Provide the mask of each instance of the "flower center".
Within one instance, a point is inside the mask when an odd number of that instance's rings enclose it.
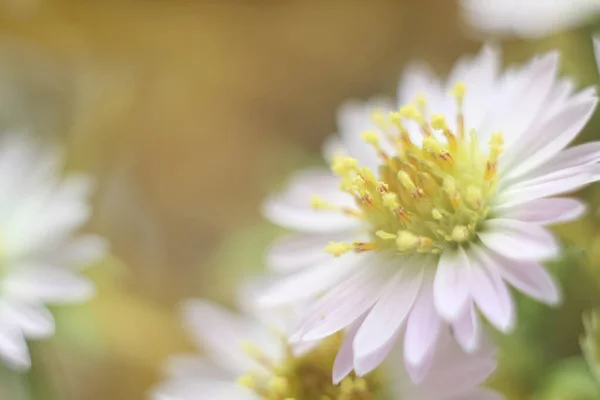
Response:
[[[330,168],[341,180],[340,189],[354,197],[359,210],[339,209],[365,221],[369,227],[371,240],[367,242],[341,243],[332,242],[325,249],[336,257],[349,251],[392,250],[402,253],[439,253],[447,248],[471,241],[489,211],[489,202],[496,187],[498,158],[503,149],[503,138],[501,133],[493,133],[486,149],[480,147],[477,131],[472,130],[466,134],[462,107],[466,87],[461,81],[451,91],[457,102],[456,131],[448,127],[445,116],[438,114],[427,116],[425,99],[421,95],[415,103],[404,106],[386,116],[377,110],[371,115],[379,131],[366,131],[361,134],[363,140],[374,148],[380,160],[378,172],[358,165],[357,159],[341,155],[334,157]],[[420,144],[415,144],[405,126],[408,121],[418,124],[422,139]],[[320,209],[334,209],[335,207],[313,196],[313,207]],[[393,155],[379,143],[382,134],[393,147]]]
[[[334,360],[344,335],[339,333],[325,339],[316,347],[302,356],[295,356],[289,346],[284,360],[277,362],[269,358],[254,345],[249,343],[245,347],[245,351],[262,366],[262,370],[252,371],[239,378],[238,382],[250,389],[265,400],[371,400],[380,399],[382,384],[377,371],[361,378],[350,375],[335,386],[332,382],[332,372]]]

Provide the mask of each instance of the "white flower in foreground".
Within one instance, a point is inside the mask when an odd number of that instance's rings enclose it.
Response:
[[[183,319],[198,345],[205,351],[206,357],[180,356],[173,358],[168,365],[168,379],[151,393],[154,400],[280,400],[284,399],[307,400],[321,399],[360,400],[398,399],[403,400],[496,400],[502,398],[496,393],[478,386],[495,370],[496,364],[493,358],[493,351],[487,350],[474,355],[466,355],[445,335],[440,336],[440,351],[431,361],[432,365],[428,375],[422,378],[418,385],[412,384],[401,365],[385,365],[361,379],[355,376],[332,377],[332,373],[345,376],[352,367],[352,357],[346,352],[351,351],[352,333],[349,334],[336,360],[336,354],[344,335],[340,333],[316,344],[303,348],[293,348],[285,342],[285,326],[289,324],[289,313],[287,320],[280,324],[271,317],[270,325],[246,316],[237,316],[220,307],[204,301],[192,300],[184,306]]]
[[[432,357],[438,333],[445,322],[451,324],[456,340],[468,353],[478,347],[480,328],[477,310],[502,332],[509,332],[515,326],[515,312],[508,284],[543,303],[554,304],[560,300],[557,286],[540,263],[556,256],[560,247],[545,225],[577,219],[586,207],[575,199],[552,197],[576,190],[600,178],[600,142],[593,142],[566,149],[591,116],[598,102],[593,88],[574,93],[571,81],[557,78],[558,56],[555,52],[536,58],[524,66],[500,72],[500,55],[487,46],[476,56],[459,60],[446,83],[442,83],[424,66],[407,68],[398,88],[399,106],[385,101],[346,104],[339,112],[340,137],[329,142],[325,150],[333,171],[315,169],[295,174],[285,191],[268,199],[263,210],[270,221],[300,232],[275,243],[268,254],[269,268],[286,275],[262,296],[263,305],[275,305],[315,298],[291,339],[298,342],[322,339],[364,318],[353,341],[355,371],[361,376],[382,361],[391,345],[403,334],[405,363],[409,371],[421,368]]]
[[[600,14],[600,0],[460,0],[461,10],[466,21],[477,30],[505,36],[517,36],[529,38],[545,36],[555,32],[573,27],[591,21]]]
[[[73,233],[89,218],[90,210],[86,198],[90,188],[88,177],[71,175],[61,180],[61,156],[57,149],[42,150],[29,137],[18,135],[8,135],[0,140],[0,356],[14,369],[26,369],[31,365],[26,340],[46,338],[54,334],[54,319],[44,303],[64,304],[80,302],[88,299],[94,292],[93,284],[78,273],[77,268],[85,265],[102,255],[106,246],[101,238],[90,235],[73,237]]]

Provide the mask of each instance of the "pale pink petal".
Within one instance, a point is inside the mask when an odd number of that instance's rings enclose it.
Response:
[[[491,358],[475,358],[472,360],[465,360],[455,359],[453,365],[449,365],[444,368],[436,367],[432,367],[429,373],[420,385],[419,390],[420,398],[425,399],[453,399],[459,396],[470,393],[472,390],[482,383],[495,371],[497,364],[495,360]]]
[[[354,354],[354,361],[355,373],[359,376],[363,376],[372,371],[380,365],[392,350],[396,344],[400,331],[396,331],[396,333],[380,346],[376,351],[363,355]]]
[[[575,199],[569,198],[549,198],[545,199],[539,199],[535,200],[509,208],[501,209],[502,217],[510,219],[515,219],[526,222],[530,222],[544,225],[571,221],[579,218],[585,213],[586,209],[585,204]]]
[[[308,341],[320,339],[336,332],[348,326],[374,305],[383,292],[389,280],[389,273],[375,265],[368,265],[368,268],[361,268],[324,295],[306,314],[312,317],[301,323],[302,341]],[[377,258],[372,258],[373,263],[377,262]]]
[[[491,249],[509,258],[520,260],[545,260],[554,258],[558,255],[559,247],[557,242],[550,232],[536,224],[514,220],[506,219],[493,219],[485,222],[485,230],[477,234],[482,242]]]
[[[270,306],[288,303],[308,299],[328,289],[335,284],[338,283],[350,274],[352,274],[355,269],[363,264],[365,257],[362,255],[350,254],[340,257],[335,258],[328,254],[330,259],[324,263],[300,270],[275,282],[272,286],[266,288],[264,293],[260,297],[260,303],[266,306]]]
[[[591,116],[597,104],[597,99],[585,97],[582,99],[575,95],[564,107],[551,118],[541,123],[530,131],[523,142],[515,142],[515,148],[510,154],[512,163],[506,178],[515,178],[528,172],[551,158],[570,143],[585,125]]]
[[[433,290],[431,282],[427,282],[422,285],[417,299],[413,307],[407,320],[405,337],[404,338],[404,355],[406,363],[416,365],[423,363],[428,353],[433,352],[440,328],[441,324],[441,320],[435,308],[433,300]]]
[[[430,371],[434,364],[435,352],[425,353],[425,359],[419,364],[407,363],[404,357],[404,367],[408,376],[413,384],[418,384],[422,382],[426,377]]]
[[[481,330],[479,318],[471,301],[470,300],[458,316],[456,320],[452,322],[452,331],[458,343],[465,352],[470,353],[474,352],[478,348],[480,340]]]
[[[512,298],[502,278],[495,268],[489,266],[493,263],[484,251],[473,245],[470,250],[471,266],[470,271],[470,287],[471,295],[475,303],[488,320],[501,331],[506,333],[510,331],[514,328],[515,318],[514,306]]]
[[[536,168],[525,175],[522,179],[528,178],[527,179],[550,174],[559,171],[572,168],[592,165],[600,162],[600,142],[591,142],[567,148],[555,155],[552,159]]]
[[[435,276],[433,290],[433,297],[437,311],[447,320],[453,320],[464,306],[467,301],[469,293],[468,281],[466,277],[469,261],[462,247],[458,247],[455,252],[445,251],[441,256]]]
[[[575,167],[565,170],[557,171],[551,174],[557,179],[551,179],[547,176],[535,178],[537,183],[533,183],[529,181],[525,181],[511,187],[500,192],[497,198],[496,208],[507,208],[541,198],[572,192],[600,179],[590,167]]]
[[[512,142],[518,142],[517,138],[521,138],[538,114],[553,87],[558,67],[559,56],[557,52],[551,52],[534,59],[529,63],[504,79],[495,96],[497,100],[492,110],[484,120],[478,133],[487,138],[492,132],[504,132],[508,154]],[[514,112],[515,104],[519,104],[518,112]],[[511,118],[505,118],[506,114],[511,114]]]
[[[537,300],[552,305],[557,304],[560,300],[560,293],[558,285],[543,267],[538,263],[534,261],[519,261],[505,258],[498,254],[489,253],[489,254],[497,269],[504,279],[517,289]]]
[[[400,269],[391,280],[360,328],[354,342],[354,351],[357,357],[362,357],[375,351],[396,334],[407,317],[417,297],[421,285],[424,266],[415,265],[412,260],[407,259],[403,266],[400,260],[397,265]]]
[[[332,373],[333,383],[336,385],[354,369],[354,360],[353,343],[356,333],[364,319],[365,318],[360,318],[352,324],[345,333],[344,339],[335,359]]]

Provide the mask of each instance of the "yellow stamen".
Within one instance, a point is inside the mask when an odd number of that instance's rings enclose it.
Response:
[[[325,251],[331,254],[336,257],[338,257],[354,249],[354,245],[341,242],[331,242],[325,247]]]

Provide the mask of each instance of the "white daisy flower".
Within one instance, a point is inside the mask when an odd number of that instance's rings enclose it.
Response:
[[[574,93],[570,80],[557,78],[558,56],[555,52],[534,58],[528,64],[501,72],[499,51],[485,46],[477,56],[460,59],[444,84],[424,64],[407,68],[398,89],[399,106],[382,100],[344,105],[337,116],[341,135],[324,146],[332,171],[313,169],[295,174],[284,192],[267,199],[263,210],[274,223],[300,232],[274,243],[267,256],[270,269],[286,275],[261,297],[266,306],[316,298],[291,339],[295,341],[319,340],[362,320],[353,343],[355,371],[361,376],[379,363],[404,330],[404,354],[407,370],[419,369],[431,359],[440,328],[448,322],[464,351],[473,351],[479,344],[480,324],[477,310],[502,332],[509,332],[515,326],[515,313],[509,285],[542,302],[555,305],[559,300],[558,287],[540,263],[558,255],[559,245],[545,226],[578,218],[586,208],[577,199],[552,197],[574,191],[600,178],[600,143],[594,142],[565,149],[585,125],[596,107],[597,97],[593,88]]]
[[[402,367],[390,363],[361,378],[339,372],[352,367],[351,345],[353,332],[349,332],[344,341],[342,332],[309,347],[297,348],[286,343],[285,332],[294,313],[286,313],[283,322],[272,317],[280,313],[269,314],[269,322],[265,323],[262,317],[238,316],[218,306],[202,300],[189,300],[183,308],[183,319],[196,343],[204,350],[206,357],[178,356],[169,361],[167,367],[168,378],[151,393],[152,400],[277,400],[286,399],[307,400],[320,399],[359,400],[399,399],[406,400],[498,400],[502,397],[497,393],[479,386],[492,374],[496,367],[492,350],[487,349],[474,355],[465,355],[446,334],[440,336],[440,350],[432,361],[430,373],[420,379],[419,384],[413,384]],[[335,357],[340,344],[344,349]]]
[[[105,252],[106,244],[101,238],[91,235],[74,236],[74,231],[83,225],[89,217],[90,209],[86,199],[90,189],[90,181],[86,176],[72,175],[60,180],[60,174],[62,169],[60,152],[55,149],[43,150],[29,138],[23,135],[8,135],[0,140],[0,251],[1,262],[0,273],[0,356],[13,369],[27,369],[30,365],[30,359],[25,339],[40,339],[52,336],[55,328],[53,318],[45,303],[64,304],[86,301],[94,292],[94,285],[78,272],[77,268],[90,263]]]
[[[543,36],[591,21],[600,14],[600,0],[461,0],[460,4],[463,15],[468,24],[480,31],[505,36],[516,36],[528,38],[534,38]]]

